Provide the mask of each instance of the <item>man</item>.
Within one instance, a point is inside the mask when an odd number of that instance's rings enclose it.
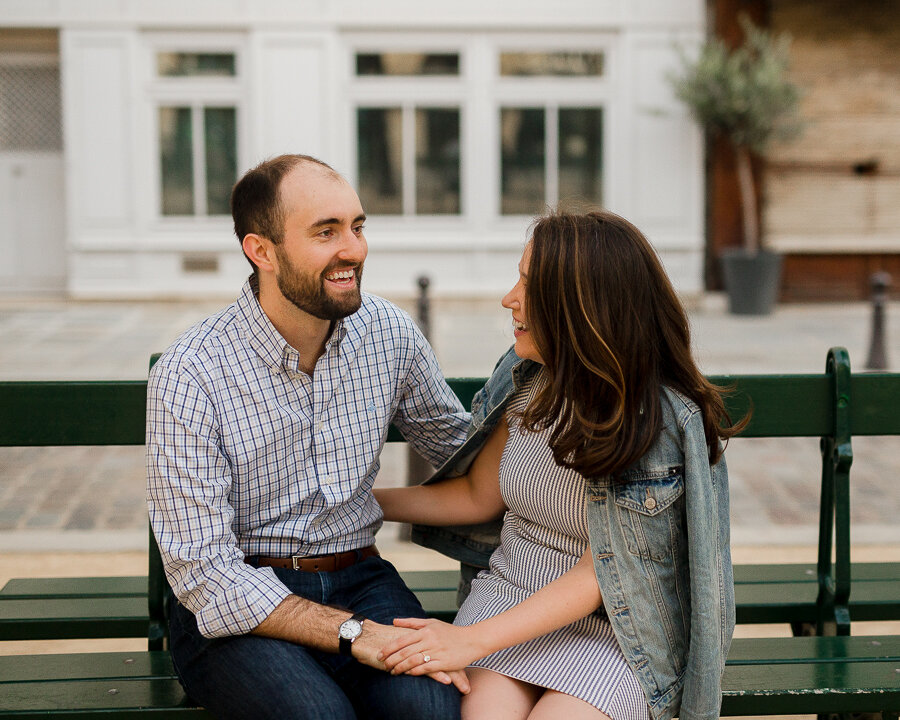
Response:
[[[162,356],[151,373],[148,388],[148,502],[151,521],[174,594],[170,622],[172,659],[188,694],[219,717],[348,719],[459,717],[459,690],[467,691],[466,676],[394,677],[384,672],[376,653],[403,629],[391,626],[392,618],[425,614],[391,565],[378,556],[373,539],[383,517],[371,491],[389,424],[394,422],[418,451],[437,466],[464,441],[469,417],[443,379],[432,350],[409,317],[387,301],[359,292],[367,246],[363,231],[365,216],[355,190],[329,166],[309,156],[287,155],[268,160],[247,173],[234,187],[231,204],[236,234],[254,271],[236,302],[187,331]]]

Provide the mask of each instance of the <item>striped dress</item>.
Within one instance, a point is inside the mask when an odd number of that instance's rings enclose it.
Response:
[[[508,509],[504,519],[500,545],[492,555],[489,569],[481,572],[472,583],[471,592],[454,621],[458,625],[470,625],[511,608],[574,566],[589,544],[585,507],[585,481],[579,473],[556,465],[547,441],[549,430],[536,433],[522,431],[519,415],[544,380],[541,372],[534,381],[521,388],[511,399],[507,412],[509,435],[500,464],[500,489]],[[490,655],[472,664],[542,687],[552,689],[582,699],[616,720],[648,720],[649,714],[646,700],[620,649],[603,608],[557,631]]]

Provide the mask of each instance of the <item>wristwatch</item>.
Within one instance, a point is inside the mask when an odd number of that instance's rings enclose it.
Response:
[[[346,656],[351,656],[352,643],[361,635],[363,624],[365,617],[359,613],[355,613],[353,616],[341,623],[339,630],[339,653]]]

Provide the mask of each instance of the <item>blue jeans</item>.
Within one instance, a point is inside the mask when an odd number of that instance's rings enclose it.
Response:
[[[349,657],[310,649],[284,641],[250,635],[208,639],[199,634],[194,615],[177,601],[172,602],[170,616],[170,643],[174,664],[188,695],[219,718],[347,720],[389,720],[398,719],[459,720],[459,691],[426,677],[393,676],[360,663]],[[420,604],[389,562],[374,556],[341,571],[316,573],[275,569],[277,575],[293,593],[313,601],[356,611],[379,623],[390,624],[395,617],[426,617]]]

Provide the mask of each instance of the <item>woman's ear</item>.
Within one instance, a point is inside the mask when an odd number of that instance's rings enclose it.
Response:
[[[253,233],[249,233],[243,238],[242,247],[245,254],[250,261],[254,263],[260,271],[269,272],[274,271],[275,263],[275,259],[274,244],[268,239],[260,235]]]

